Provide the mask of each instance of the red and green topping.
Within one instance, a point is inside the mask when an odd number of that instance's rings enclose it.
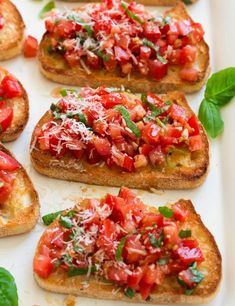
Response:
[[[7,101],[8,99],[12,99],[17,97],[21,97],[23,93],[20,85],[16,79],[10,75],[7,75],[2,78],[2,81],[0,78],[0,132],[2,132],[6,130],[10,125],[13,119],[13,108],[9,106],[8,105]],[[1,70],[0,73],[1,75]]]
[[[170,276],[176,279],[176,289],[178,281],[178,291],[187,294],[192,294],[195,287],[203,280],[204,276],[198,269],[200,263],[204,261],[204,257],[199,245],[187,223],[189,213],[182,203],[178,202],[173,205],[160,207],[158,211],[149,209],[129,189],[122,187],[117,197],[108,193],[102,200],[92,199],[86,200],[85,204],[74,209],[47,215],[43,217],[44,223],[48,225],[55,219],[57,220],[46,230],[41,239],[37,253],[34,259],[34,270],[41,278],[48,278],[53,271],[60,270],[66,272],[69,277],[80,275],[96,275],[121,287],[127,296],[133,297],[138,291],[145,301],[156,288],[164,283],[164,279]]]
[[[48,53],[58,52],[62,54],[69,65],[72,66],[80,65],[89,75],[94,70],[98,70],[103,68],[109,71],[118,70],[121,75],[129,75],[133,72],[147,76],[151,79],[156,80],[162,79],[167,73],[169,66],[174,65],[180,66],[180,75],[181,79],[191,82],[197,81],[199,77],[199,72],[196,65],[197,57],[197,49],[196,45],[203,39],[204,31],[200,23],[195,23],[190,19],[179,20],[169,16],[162,16],[151,14],[145,9],[143,5],[132,2],[128,4],[122,1],[114,0],[106,0],[99,4],[87,4],[84,9],[60,11],[53,11],[45,22],[46,29],[50,33],[52,37],[50,45],[48,49]]]
[[[4,18],[0,13],[0,31],[4,26]]]
[[[58,159],[68,153],[78,159],[84,158],[91,164],[107,165],[109,167],[118,167],[122,170],[131,172],[148,165],[160,167],[168,167],[173,168],[182,166],[182,161],[201,150],[203,146],[199,122],[195,115],[186,111],[183,107],[173,101],[165,101],[152,93],[142,94],[141,99],[127,92],[118,91],[114,89],[102,87],[94,89],[85,86],[79,94],[73,90],[61,90],[62,97],[57,104],[51,104],[51,119],[35,132],[35,140],[41,149],[49,152]]]
[[[13,174],[20,166],[18,162],[13,158],[4,152],[0,150],[0,207],[9,197],[13,188],[14,179],[14,175]]]

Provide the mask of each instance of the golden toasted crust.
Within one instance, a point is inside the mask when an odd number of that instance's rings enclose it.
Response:
[[[48,52],[48,48],[51,44],[51,35],[46,32],[40,42],[39,53],[40,70],[44,76],[53,81],[69,85],[86,86],[97,87],[103,85],[110,87],[114,86],[119,87],[122,85],[133,92],[138,92],[149,91],[163,93],[175,90],[180,90],[189,93],[200,90],[206,81],[210,72],[209,61],[209,48],[204,40],[197,44],[198,57],[197,62],[197,67],[199,71],[199,79],[195,82],[189,82],[181,80],[179,75],[180,67],[175,65],[170,65],[166,76],[159,81],[151,80],[136,72],[131,73],[130,78],[126,77],[122,77],[118,71],[109,72],[103,69],[93,71],[89,76],[79,65],[70,68],[62,55]],[[170,10],[166,12],[166,14],[178,19],[192,19],[188,16],[184,3],[178,2],[176,6]]]
[[[21,15],[14,4],[8,0],[2,0],[0,4],[0,15],[2,15],[4,19],[4,27],[0,31],[0,60],[6,60],[12,58],[21,53],[24,35],[24,30],[25,26]]]
[[[23,94],[21,97],[17,97],[10,99],[5,99],[7,106],[12,107],[14,115],[13,114],[13,119],[10,125],[4,132],[0,132],[0,141],[5,142],[9,142],[14,140],[18,138],[22,132],[24,128],[27,123],[29,115],[29,105],[28,96],[26,91],[20,82],[18,81],[20,85],[23,92]],[[0,67],[0,83],[2,78],[6,75],[11,75],[8,71]]]
[[[182,293],[182,289],[177,282],[175,277],[166,277],[162,285],[158,286],[151,295],[148,302],[153,304],[162,303],[167,304],[171,303],[178,304],[199,304],[209,302],[217,293],[220,284],[222,271],[221,262],[221,256],[213,236],[208,230],[202,222],[200,217],[196,212],[191,201],[184,200],[180,200],[179,203],[189,211],[189,216],[186,223],[182,228],[190,228],[192,231],[192,236],[198,239],[200,247],[205,258],[204,262],[200,264],[200,271],[204,273],[205,279],[197,286],[192,295],[188,296]],[[68,277],[65,272],[59,269],[51,274],[47,279],[43,279],[36,274],[34,274],[36,280],[40,287],[53,292],[69,294],[95,298],[115,300],[119,300],[136,303],[137,302],[144,302],[141,298],[139,294],[137,294],[131,299],[127,298],[123,293],[123,290],[118,291],[116,287],[111,284],[108,284],[94,277],[86,278],[86,276],[82,276]],[[35,257],[37,255],[40,244],[43,239],[43,234],[37,246]],[[89,286],[84,286],[82,282],[87,282]],[[56,221],[49,226],[49,228],[53,227]]]
[[[194,188],[202,184],[206,177],[209,164],[209,145],[207,137],[201,123],[200,126],[203,145],[202,150],[194,155],[190,162],[189,166],[182,166],[171,168],[158,169],[149,165],[132,173],[122,172],[117,168],[110,169],[106,165],[100,166],[95,166],[88,163],[83,159],[80,161],[68,154],[59,160],[52,157],[50,153],[39,149],[38,144],[35,145],[35,130],[41,127],[44,123],[48,121],[50,117],[50,113],[48,111],[41,119],[36,126],[31,141],[31,160],[34,167],[38,172],[48,176],[60,179],[75,181],[91,184],[113,186],[124,186],[132,188],[136,188],[147,189],[151,188],[162,189],[187,189]],[[178,92],[173,92],[163,96],[163,99],[172,101],[184,107],[188,115],[193,114],[183,94]]]
[[[20,164],[20,168],[14,172],[14,182],[13,189],[8,199],[2,204],[0,204],[0,237],[15,235],[27,232],[31,230],[36,224],[39,216],[39,202],[38,195],[29,177],[24,168]],[[6,153],[11,156],[13,155],[0,143],[0,150]]]

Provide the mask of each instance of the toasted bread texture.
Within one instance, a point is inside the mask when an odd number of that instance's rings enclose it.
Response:
[[[174,167],[155,168],[149,165],[133,172],[122,172],[117,168],[109,168],[105,165],[91,165],[84,159],[78,160],[71,155],[67,154],[59,160],[52,156],[49,152],[41,150],[36,142],[35,131],[50,119],[50,112],[47,112],[40,120],[36,126],[31,141],[31,160],[34,167],[38,172],[48,176],[60,179],[75,181],[91,184],[114,186],[126,186],[132,188],[136,188],[147,189],[151,188],[162,189],[187,189],[194,188],[202,184],[206,177],[209,164],[209,143],[205,131],[200,123],[200,131],[202,138],[202,150],[195,152],[191,156],[177,160]],[[163,100],[169,100],[184,107],[188,115],[194,114],[188,105],[183,93],[173,92],[163,96]]]
[[[52,53],[48,52],[49,48],[51,45],[51,34],[46,32],[41,41],[39,49],[39,55],[40,69],[43,75],[55,82],[70,85],[84,86],[88,85],[92,87],[97,87],[103,85],[110,87],[114,86],[119,87],[122,85],[133,92],[138,92],[149,91],[161,93],[165,93],[169,91],[180,90],[188,93],[195,92],[201,89],[208,77],[210,71],[209,62],[209,48],[205,41],[203,40],[197,44],[197,61],[196,65],[199,72],[199,77],[197,81],[191,82],[181,80],[179,75],[180,67],[175,65],[171,65],[169,66],[167,75],[159,81],[151,80],[136,72],[131,73],[130,78],[126,77],[122,77],[118,71],[109,72],[103,69],[93,71],[89,76],[79,65],[70,68],[63,56],[57,53]],[[176,6],[166,12],[166,14],[179,20],[186,19],[191,20],[183,3],[178,2]]]
[[[14,183],[12,192],[9,197],[4,203],[0,204],[0,237],[16,235],[30,231],[36,224],[39,216],[39,202],[38,195],[28,175],[22,165],[20,165],[20,168],[14,172]],[[11,156],[13,155],[0,143],[0,150]]]
[[[12,58],[21,53],[23,43],[24,35],[24,30],[25,26],[21,15],[14,4],[8,0],[2,0],[0,4],[0,14],[4,19],[4,27],[0,31],[0,60],[6,60]]]
[[[153,5],[164,6],[168,6],[175,5],[179,0],[140,0],[139,3],[141,3],[145,5]],[[95,2],[92,0],[85,0],[81,1],[77,0],[65,0],[63,1],[70,2]],[[192,4],[196,2],[198,0],[181,0],[182,1],[186,4]],[[131,0],[126,1],[129,2],[131,2]]]
[[[156,288],[150,296],[150,298],[146,303],[155,304],[197,304],[206,303],[213,299],[219,288],[222,270],[221,263],[221,256],[213,236],[204,225],[200,217],[196,212],[191,201],[184,200],[180,200],[181,207],[185,207],[190,213],[184,226],[186,228],[191,228],[193,236],[197,238],[199,246],[203,253],[205,258],[204,262],[200,264],[200,271],[205,274],[205,279],[196,287],[192,295],[187,295],[183,294],[179,284],[177,282],[175,277],[166,277],[163,283]],[[49,291],[60,293],[96,298],[125,301],[135,303],[140,302],[144,302],[139,294],[137,294],[131,299],[125,296],[122,289],[120,290],[115,286],[94,277],[87,278],[86,276],[80,276],[68,277],[65,272],[59,269],[51,273],[48,278],[44,279],[35,274],[33,274],[39,286]],[[49,226],[49,230],[54,227],[57,221],[55,221]],[[36,253],[37,255],[40,243],[43,239],[43,234],[37,248]]]
[[[29,115],[29,104],[28,97],[27,93],[22,84],[18,81],[21,87],[23,94],[21,97],[17,97],[10,99],[6,99],[6,105],[9,107],[13,108],[13,119],[10,125],[5,131],[1,132],[0,133],[0,140],[3,142],[9,142],[14,140],[17,139],[22,132],[27,123]],[[3,77],[7,75],[11,75],[10,73],[1,67],[0,68],[0,82]]]

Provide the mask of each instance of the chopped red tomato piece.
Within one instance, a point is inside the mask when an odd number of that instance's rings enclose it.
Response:
[[[49,276],[53,269],[53,265],[49,256],[38,254],[34,259],[33,266],[35,274],[36,272],[40,277],[44,278],[46,278]]]
[[[189,139],[189,148],[192,152],[195,151],[201,150],[201,149],[203,145],[203,144],[202,140],[201,135],[198,135],[194,136],[190,136]]]
[[[0,170],[0,207],[2,203],[6,201],[11,193],[12,189],[13,189],[13,185],[14,179],[12,175],[2,170]]]
[[[155,123],[149,122],[144,128],[142,133],[142,137],[146,143],[155,145],[154,144],[158,143],[158,142],[160,138],[160,129]]]
[[[144,267],[139,267],[133,271],[132,274],[128,275],[128,287],[130,287],[134,288],[138,285],[144,274],[144,269],[145,271]]]
[[[23,92],[22,88],[17,80],[13,77],[9,75],[6,75],[2,80],[1,85],[4,96],[4,98],[10,99],[15,97],[19,97],[22,96]]]
[[[37,39],[32,36],[29,35],[26,39],[24,43],[23,52],[25,57],[31,58],[32,57],[36,57],[38,49],[38,43]]]
[[[156,59],[154,60],[149,60],[149,66],[148,64],[149,70],[149,74],[153,79],[157,80],[161,79],[165,76],[166,76],[168,69],[168,65],[167,63],[163,63]]]
[[[198,262],[199,263],[203,261],[204,261],[204,257],[200,248],[197,247],[195,248],[190,249],[189,247],[179,247],[176,252],[182,262],[188,265],[189,265],[194,262]]]
[[[4,26],[4,19],[2,15],[0,15],[0,31]]]
[[[179,75],[180,73],[180,78],[183,80],[190,82],[194,82],[198,80],[199,76],[199,71],[197,69],[193,68],[184,68],[180,71]]]
[[[20,166],[20,165],[15,159],[4,152],[2,151],[0,151],[0,170],[12,171],[17,170]]]
[[[98,153],[103,156],[106,156],[111,154],[111,145],[107,138],[100,138],[96,137],[94,141],[94,145]]]
[[[174,218],[179,221],[182,222],[184,222],[186,219],[188,215],[188,210],[184,209],[179,203],[177,204],[175,204],[172,209],[173,209],[174,214]]]
[[[63,20],[58,21],[58,22],[54,28],[54,33],[60,37],[64,38],[69,37],[73,34],[76,29],[76,23],[74,21],[70,20],[63,19],[65,20]]]
[[[161,32],[160,32],[158,24],[150,21],[144,24],[144,31],[145,37],[149,40],[153,42],[156,42],[161,36]]]
[[[194,131],[190,134],[193,136],[195,136],[199,134],[200,132],[200,127],[199,122],[195,114],[194,114],[188,119],[188,123],[193,130]]]
[[[147,253],[144,247],[140,241],[138,236],[136,235],[131,235],[133,236],[128,237],[125,243],[125,245],[123,251],[123,256],[128,264],[134,264],[139,262],[140,260],[144,259],[147,254]]]
[[[9,107],[3,108],[0,107],[0,128],[1,132],[5,131],[8,128],[12,121],[13,117],[13,109]]]

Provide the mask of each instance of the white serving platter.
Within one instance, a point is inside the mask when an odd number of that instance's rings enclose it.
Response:
[[[224,135],[216,140],[211,141],[211,162],[209,175],[205,183],[199,188],[189,191],[168,191],[158,195],[142,191],[136,192],[146,203],[157,205],[176,200],[180,198],[191,199],[206,225],[214,235],[220,249],[223,259],[223,280],[220,292],[217,296],[209,305],[214,306],[229,306],[235,305],[235,241],[233,236],[235,232],[235,223],[234,219],[235,211],[235,165],[234,161],[235,151],[235,103],[231,103],[223,112],[225,127]],[[104,195],[107,191],[117,193],[117,188],[100,187],[55,180],[40,175],[31,167],[29,155],[29,144],[33,128],[41,116],[49,107],[52,101],[51,92],[57,85],[45,79],[40,73],[35,59],[25,59],[21,56],[12,60],[0,63],[4,67],[8,69],[20,79],[28,92],[30,101],[30,118],[27,126],[20,138],[13,143],[6,145],[26,168],[34,183],[40,197],[41,207],[41,215],[72,206],[78,197],[92,197]],[[18,289],[20,306],[59,306],[66,305],[64,301],[65,296],[53,294],[40,289],[34,281],[32,271],[32,260],[36,244],[44,228],[40,221],[32,232],[15,237],[4,238],[0,240],[0,265],[8,269],[15,277]],[[206,40],[210,47],[212,71],[235,65],[235,0],[199,0],[197,4],[189,6],[189,12],[194,19],[202,23],[206,32]],[[27,0],[13,0],[23,15],[27,27],[26,32],[40,39],[44,30],[43,22],[38,17],[38,12],[46,2]],[[130,304],[117,301],[107,301],[90,299],[78,297],[75,305],[84,306],[126,306]],[[187,96],[192,108],[197,112],[203,94],[203,90],[196,94]],[[64,6],[71,7],[75,5],[62,2],[58,2],[59,8]]]

